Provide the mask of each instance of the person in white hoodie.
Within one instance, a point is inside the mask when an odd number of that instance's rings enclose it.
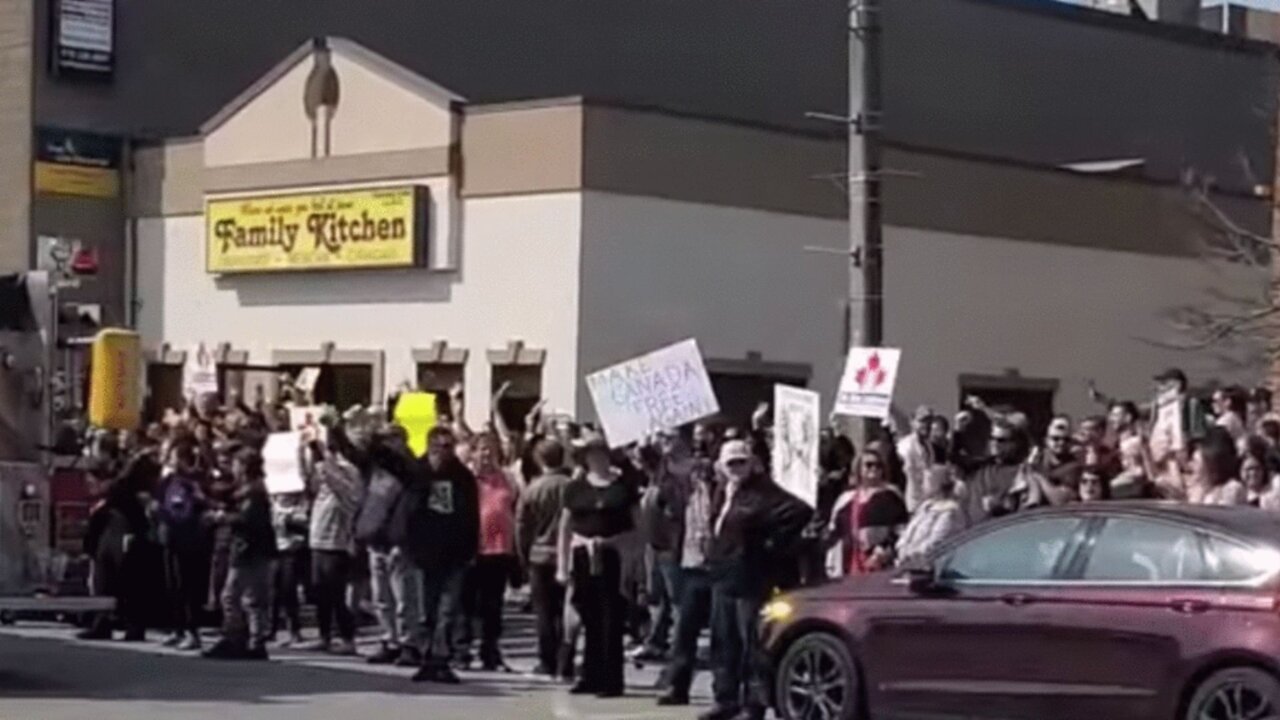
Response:
[[[962,483],[956,479],[950,467],[943,465],[935,465],[926,470],[923,490],[925,498],[917,508],[897,544],[897,561],[899,566],[908,566],[925,558],[944,541],[967,527],[967,523],[964,507],[958,499]]]

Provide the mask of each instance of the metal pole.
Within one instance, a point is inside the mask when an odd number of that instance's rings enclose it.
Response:
[[[881,16],[882,0],[849,0],[849,138],[849,233],[850,253],[853,263],[850,274],[849,342],[851,346],[876,347],[883,343],[883,253],[881,186],[882,178],[881,118],[882,114],[881,57]],[[867,440],[877,434],[878,422],[869,420],[851,427],[854,443],[863,448]]]
[[[861,324],[851,333],[854,343],[872,348],[883,343],[883,254],[882,175],[881,0],[851,0],[850,67],[850,114],[852,119],[850,139],[850,243],[855,263],[861,270],[861,277],[851,296],[861,304],[861,317],[851,312],[851,320]]]

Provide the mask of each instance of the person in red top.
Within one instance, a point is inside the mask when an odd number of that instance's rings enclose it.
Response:
[[[890,449],[872,442],[858,459],[850,476],[851,488],[836,501],[829,530],[829,543],[839,549],[834,549],[836,563],[828,562],[834,575],[858,575],[893,566],[893,553],[898,535],[910,518],[900,492],[888,482],[888,460]]]
[[[475,438],[474,472],[478,486],[480,517],[479,552],[474,570],[476,613],[481,623],[481,638],[480,659],[484,670],[509,670],[500,653],[499,642],[502,632],[502,613],[506,587],[517,568],[515,538],[516,508],[519,497],[519,487],[503,465],[500,439],[492,433],[483,433]]]

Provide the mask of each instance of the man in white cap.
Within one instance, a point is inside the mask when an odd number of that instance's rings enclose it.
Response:
[[[737,439],[722,445],[717,469],[725,478],[713,505],[712,536],[707,544],[706,561],[712,581],[712,636],[715,705],[700,720],[763,720],[768,696],[759,656],[758,617],[761,607],[778,584],[779,570],[795,560],[798,541],[812,514],[808,506],[777,486],[763,471],[763,466],[746,442]]]

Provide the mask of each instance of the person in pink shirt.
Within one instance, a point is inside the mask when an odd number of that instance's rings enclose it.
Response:
[[[500,439],[495,434],[486,432],[474,437],[474,472],[478,486],[480,517],[479,551],[474,572],[476,612],[481,623],[481,638],[480,659],[484,670],[509,670],[500,654],[499,643],[502,632],[502,613],[506,587],[518,568],[515,552],[515,515],[519,494],[518,485],[503,465]]]

